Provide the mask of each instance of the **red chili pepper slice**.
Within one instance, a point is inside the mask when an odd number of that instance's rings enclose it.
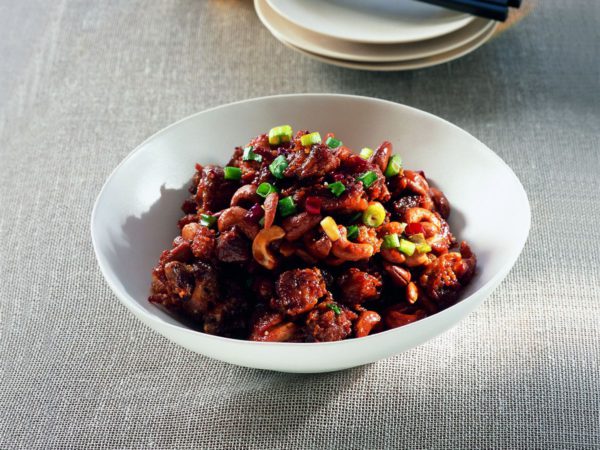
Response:
[[[308,213],[312,214],[317,215],[321,213],[321,199],[317,197],[309,196],[306,200],[305,204],[305,208]]]
[[[425,231],[423,225],[420,223],[409,223],[405,229],[406,236],[407,235],[412,235],[422,233],[426,232]]]

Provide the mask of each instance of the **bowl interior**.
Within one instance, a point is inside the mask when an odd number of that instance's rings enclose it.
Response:
[[[92,238],[99,263],[108,282],[121,299],[138,314],[184,328],[178,321],[147,301],[151,271],[163,249],[168,248],[178,231],[176,221],[181,215],[180,205],[188,194],[187,190],[196,162],[226,164],[235,146],[246,144],[249,139],[277,125],[290,124],[295,130],[304,129],[333,132],[350,148],[374,147],[388,139],[403,159],[405,167],[424,171],[429,179],[447,195],[452,207],[450,223],[455,236],[469,242],[478,257],[478,273],[463,294],[465,299],[484,286],[499,282],[515,262],[527,237],[530,218],[529,207],[524,190],[514,174],[502,160],[475,138],[444,120],[415,109],[389,102],[361,97],[330,95],[295,95],[262,98],[228,105],[194,115],[163,130],[145,141],[121,163],[109,178],[97,200],[92,219]]]

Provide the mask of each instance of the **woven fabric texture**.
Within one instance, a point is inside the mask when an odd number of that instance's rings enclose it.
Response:
[[[600,1],[542,0],[530,16],[466,57],[437,67],[407,73],[370,73],[331,67],[294,53],[275,40],[258,21],[250,0],[88,1],[0,0],[0,321],[0,449],[92,448],[312,448],[551,449],[600,447],[600,54]],[[364,367],[332,374],[292,375],[240,368],[214,361],[179,348],[141,324],[120,304],[101,277],[91,246],[88,222],[94,200],[108,174],[131,149],[155,131],[198,110],[250,97],[297,92],[334,92],[379,97],[411,105],[450,120],[490,146],[515,170],[528,192],[534,219],[528,244],[513,271],[483,306],[452,330],[410,352]]]

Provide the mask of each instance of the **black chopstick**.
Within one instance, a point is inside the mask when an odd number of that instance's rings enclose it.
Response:
[[[521,0],[480,0],[484,2],[496,4],[510,7],[519,8],[521,4]]]
[[[480,0],[419,0],[419,1],[435,5],[454,10],[463,12],[493,20],[500,21],[505,21],[508,15],[508,6],[492,3],[490,1]],[[512,2],[519,2],[519,0],[508,0]]]

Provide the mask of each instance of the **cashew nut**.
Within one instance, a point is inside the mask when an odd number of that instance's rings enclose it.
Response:
[[[423,208],[410,208],[405,211],[404,216],[405,220],[409,223],[420,223],[423,229],[426,240],[433,250],[435,254],[442,254],[447,252],[448,248],[452,241],[452,237],[449,233],[447,226],[442,220],[438,214]],[[413,265],[411,267],[428,263],[423,258],[418,261],[416,256],[412,261]]]
[[[288,323],[277,324],[264,331],[259,335],[252,335],[250,339],[256,341],[271,342],[285,342],[290,340],[294,337],[298,330],[298,326],[292,322],[286,322]]]
[[[241,187],[232,195],[230,206],[238,206],[242,203],[253,204],[258,203],[260,199],[256,193],[257,187],[256,185],[249,184]]]
[[[244,220],[247,210],[241,207],[237,206],[233,206],[222,211],[218,219],[217,223],[219,232],[223,232],[228,230],[239,223]]]
[[[409,303],[414,304],[418,299],[419,295],[419,291],[417,286],[414,282],[410,282],[407,286],[406,291],[406,297],[409,302]]]
[[[415,252],[412,256],[407,256],[405,259],[405,263],[407,267],[415,267],[429,264],[430,261],[428,255],[424,253]]]
[[[424,196],[428,196],[429,192],[429,186],[425,178],[418,173],[410,170],[405,170],[401,181],[403,188],[407,188],[416,193]]]
[[[181,235],[185,240],[192,241],[196,233],[200,228],[199,224],[195,222],[191,222],[184,226],[181,232]]]
[[[374,252],[374,248],[371,244],[361,243],[354,243],[347,240],[347,233],[346,228],[342,226],[337,226],[339,227],[341,238],[332,243],[332,252],[334,256],[342,260],[349,261],[357,261],[370,258]]]
[[[251,222],[246,218],[247,210],[238,206],[234,206],[223,210],[217,221],[218,231],[223,232],[228,230],[235,226],[237,226],[244,235],[250,239],[254,239],[259,230],[259,225]]]
[[[427,314],[422,310],[418,310],[411,314],[407,311],[405,307],[400,305],[397,305],[390,308],[386,311],[384,319],[386,324],[389,328],[394,328],[406,325],[421,319],[425,318]]]
[[[380,253],[383,259],[391,263],[396,264],[401,264],[405,262],[406,258],[403,253],[398,250],[394,248],[382,248]]]
[[[368,335],[377,324],[381,321],[381,317],[378,313],[374,311],[370,311],[366,310],[361,312],[357,321],[355,325],[355,337],[363,337]]]
[[[446,219],[449,216],[451,208],[448,200],[441,190],[431,187],[429,193],[432,200],[434,204],[436,209],[442,217]]]
[[[378,165],[382,172],[386,170],[388,163],[393,151],[391,142],[384,141],[374,152],[369,161],[377,165]]]
[[[252,253],[255,260],[264,267],[270,270],[276,267],[277,261],[274,255],[270,252],[269,245],[276,240],[282,239],[285,235],[285,231],[279,226],[274,225],[270,227],[260,230],[254,239],[252,245]]]
[[[441,227],[441,222],[439,218],[431,211],[424,208],[414,207],[406,210],[404,214],[405,222],[410,223],[429,222],[437,228],[438,232]]]
[[[392,282],[398,286],[402,287],[406,287],[411,281],[411,273],[407,270],[399,266],[394,265],[384,262],[383,267],[391,278]]]

